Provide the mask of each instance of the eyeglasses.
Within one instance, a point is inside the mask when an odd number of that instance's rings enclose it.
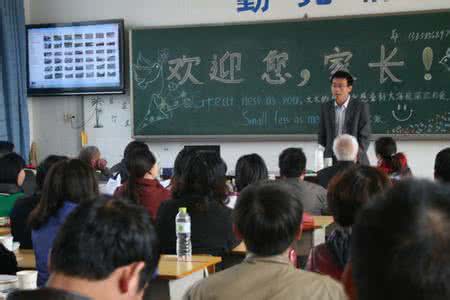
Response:
[[[335,88],[339,88],[340,89],[348,87],[348,85],[333,84],[332,83],[332,87]]]

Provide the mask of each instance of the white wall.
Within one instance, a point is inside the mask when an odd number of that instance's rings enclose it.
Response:
[[[77,0],[24,0],[28,23],[63,22],[118,18],[123,18],[127,27],[159,26],[213,23],[229,23],[303,18],[306,14],[310,17],[345,16],[357,14],[366,14],[439,9],[450,9],[450,0],[399,0],[387,2],[380,0],[376,3],[365,3],[361,0],[334,1],[330,6],[318,6],[312,0],[310,5],[301,9],[296,6],[297,1],[270,1],[270,9],[265,13],[236,13],[236,0],[130,0],[126,1],[116,0]],[[81,145],[79,135],[80,129],[72,129],[71,125],[81,125],[83,113],[83,102],[81,97],[57,97],[53,98],[37,98],[31,99],[30,115],[33,140],[37,142],[39,160],[51,153],[62,153],[73,155],[78,152]],[[313,168],[313,157],[316,143],[299,141],[297,142],[234,142],[221,143],[223,156],[232,170],[237,159],[242,154],[256,152],[262,155],[266,161],[270,170],[277,170],[277,156],[282,149],[289,146],[302,146],[308,157],[308,168]],[[434,156],[441,148],[450,146],[449,141],[409,141],[398,143],[399,150],[407,153],[414,174],[432,178]],[[106,157],[112,162],[119,160],[123,147],[130,138],[130,133],[122,133],[118,136],[103,135],[101,130],[95,131],[90,124],[85,124],[89,134],[90,142],[106,149]],[[151,149],[159,155],[163,166],[170,165],[177,153],[185,143],[150,143]],[[76,124],[65,123],[63,117],[65,112],[72,113],[77,116]],[[369,148],[369,155],[372,163],[375,163],[373,148]]]

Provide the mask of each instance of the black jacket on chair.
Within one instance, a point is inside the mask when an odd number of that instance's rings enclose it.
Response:
[[[358,158],[358,163],[365,165],[369,165],[369,161],[366,152],[370,143],[371,128],[370,119],[369,104],[350,98],[345,114],[343,133],[344,133],[354,136],[357,140],[359,145]],[[318,143],[325,148],[324,157],[334,157],[332,148],[333,142],[336,136],[336,127],[335,104],[334,100],[322,104],[321,108],[319,130],[318,139]]]

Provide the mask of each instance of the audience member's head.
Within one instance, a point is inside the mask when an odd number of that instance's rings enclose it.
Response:
[[[240,194],[233,212],[235,225],[238,232],[242,237],[245,242],[248,251],[259,256],[271,256],[278,255],[287,250],[294,240],[300,233],[300,225],[302,221],[303,207],[300,199],[296,191],[290,185],[277,180],[276,182],[261,182],[249,186]]]
[[[240,192],[247,186],[254,183],[268,179],[268,171],[265,163],[263,159],[257,154],[248,154],[240,157],[236,163],[235,172],[235,181],[236,187],[238,192]]]
[[[349,227],[353,225],[357,214],[363,206],[370,198],[386,189],[390,186],[390,181],[385,173],[376,168],[368,166],[356,166],[345,171],[334,177],[330,183],[327,195],[328,206],[336,222],[343,227]]]
[[[445,148],[438,153],[435,159],[434,175],[435,179],[436,179],[442,182],[449,183],[450,183],[450,148]]]
[[[25,179],[25,170],[24,172],[25,163],[24,159],[19,155],[15,153],[9,153],[0,158],[0,183],[7,184],[14,184],[21,187]]]
[[[101,165],[104,164],[102,159],[101,161],[101,154],[99,149],[95,146],[85,146],[80,152],[78,158],[90,166],[94,169],[102,169],[106,166]]]
[[[300,177],[305,174],[306,164],[306,157],[302,149],[303,148],[288,148],[283,150],[279,157],[279,162],[280,176],[288,178],[296,178]]]
[[[175,187],[174,185],[172,195],[173,193],[174,198],[189,198],[195,200],[197,205],[202,208],[206,206],[208,201],[216,200],[223,203],[226,197],[226,175],[227,167],[225,163],[219,155],[215,153],[196,152],[189,156],[189,159],[182,164],[183,170],[180,171],[181,177],[177,177]]]
[[[395,140],[391,137],[381,137],[375,141],[375,152],[377,157],[379,161],[378,163],[379,167],[385,171],[389,175],[395,173],[409,173],[409,169],[407,163],[407,159],[405,155],[401,152],[397,153],[397,148]]]
[[[159,172],[159,168],[155,157],[151,151],[147,149],[137,149],[132,151],[127,154],[126,163],[126,167],[128,171],[129,176],[127,182],[127,187],[126,189],[128,198],[134,202],[139,204],[138,185],[138,180],[144,178],[152,179],[156,179]]]
[[[67,160],[69,158],[65,156],[51,155],[50,155],[41,163],[39,165],[36,170],[36,183],[37,189],[38,191],[42,191],[44,184],[45,179],[48,173],[52,166],[59,162],[63,160]]]
[[[45,180],[40,201],[38,205],[32,212],[30,216],[30,224],[33,229],[37,229],[46,223],[51,216],[55,215],[58,209],[62,207],[64,202],[68,201],[76,203],[81,203],[84,201],[88,201],[98,195],[98,184],[93,169],[79,159],[72,159],[70,160],[64,160],[57,163],[49,170]]]
[[[159,260],[159,245],[157,236],[148,213],[144,208],[116,200],[98,198],[91,202],[84,202],[68,217],[59,232],[54,242],[50,258],[50,268],[51,276],[48,283],[49,287],[65,289],[68,283],[72,291],[78,292],[94,299],[142,299],[144,291],[153,277]]]
[[[194,156],[196,152],[194,149],[185,147],[178,153],[176,158],[174,162],[174,167],[173,174],[172,178],[175,180],[182,177],[182,173],[185,169],[187,162]]]
[[[399,183],[386,193],[375,199],[362,211],[353,227],[352,246],[353,281],[356,287],[356,292],[359,300],[395,300],[399,299],[418,300],[443,300],[450,299],[450,189],[446,186],[425,181],[411,180]]]
[[[333,151],[338,161],[349,161],[356,162],[358,154],[358,150],[359,148],[357,140],[354,136],[348,134],[344,134],[335,138],[333,142]]]
[[[3,156],[14,151],[14,144],[8,141],[0,141],[0,157],[4,157]]]
[[[130,153],[137,150],[149,150],[149,148],[147,144],[143,142],[134,140],[136,141],[132,141],[125,147],[123,155],[124,159],[126,159],[129,153]]]

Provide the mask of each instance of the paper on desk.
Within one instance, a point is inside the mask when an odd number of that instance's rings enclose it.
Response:
[[[116,178],[117,179],[111,178],[110,178],[106,184],[101,184],[99,185],[100,193],[102,194],[109,195],[113,195],[115,190],[121,185],[121,177],[119,173]]]

